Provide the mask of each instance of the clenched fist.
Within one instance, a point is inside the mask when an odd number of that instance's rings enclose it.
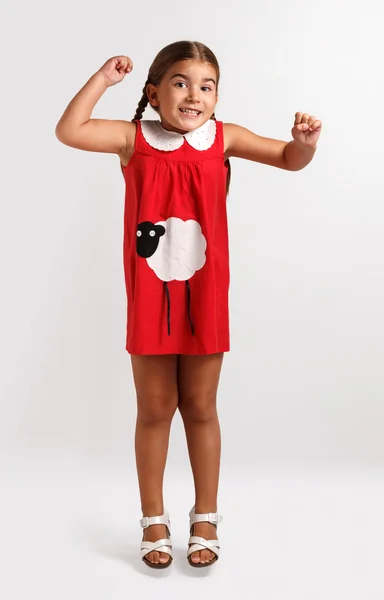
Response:
[[[124,78],[126,74],[131,72],[133,68],[133,64],[131,59],[126,56],[116,56],[109,59],[99,70],[103,75],[106,79],[109,86],[111,86],[121,82]]]
[[[306,113],[297,112],[295,115],[295,120],[294,125],[291,131],[293,139],[305,146],[315,148],[322,129],[322,122],[314,116],[311,116]]]

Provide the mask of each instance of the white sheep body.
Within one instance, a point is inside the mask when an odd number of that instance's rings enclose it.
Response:
[[[165,228],[166,232],[159,240],[158,247],[153,255],[147,259],[148,264],[155,272],[158,278],[167,282],[172,280],[185,281],[191,278],[197,270],[201,269],[206,261],[206,257],[205,252],[207,245],[206,239],[202,233],[201,227],[196,220],[189,220],[185,221],[176,217],[171,217],[164,221],[157,222],[156,225],[161,225]]]

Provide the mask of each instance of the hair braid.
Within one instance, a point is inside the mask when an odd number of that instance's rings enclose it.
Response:
[[[141,120],[142,116],[149,101],[148,98],[146,91],[146,88],[149,82],[149,80],[147,80],[143,88],[142,92],[142,96],[138,104],[135,115],[132,120],[132,122],[136,120]]]

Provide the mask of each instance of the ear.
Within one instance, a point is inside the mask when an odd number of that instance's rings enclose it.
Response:
[[[152,106],[159,106],[159,100],[158,102],[156,87],[152,84],[148,84],[146,87],[146,91],[149,102]]]

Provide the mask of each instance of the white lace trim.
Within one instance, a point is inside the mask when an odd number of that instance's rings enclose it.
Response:
[[[209,119],[205,124],[194,130],[190,131],[183,135],[179,133],[166,130],[161,124],[160,120],[146,120],[140,121],[141,129],[144,137],[148,144],[154,148],[165,151],[173,151],[181,147],[185,139],[191,147],[201,151],[209,149],[213,144],[215,140],[217,127],[216,123],[213,119]]]

